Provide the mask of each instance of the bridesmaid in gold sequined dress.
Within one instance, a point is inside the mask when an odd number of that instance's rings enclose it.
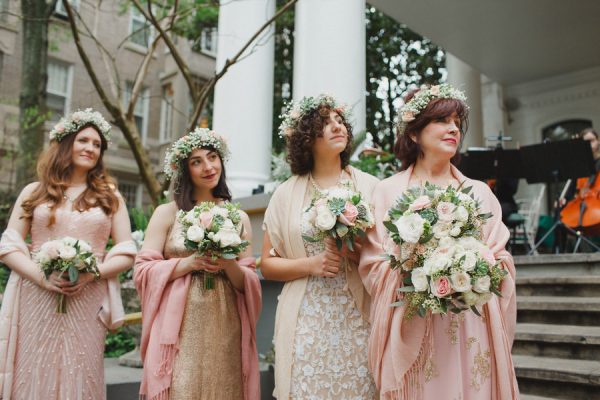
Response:
[[[106,329],[115,329],[124,318],[118,290],[117,275],[132,266],[136,248],[131,239],[129,220],[124,203],[103,167],[102,157],[107,147],[109,124],[96,112],[86,110],[77,112],[59,124],[51,136],[50,146],[38,163],[38,182],[28,185],[19,196],[0,244],[0,260],[9,266],[12,272],[5,294],[0,317],[0,398],[18,400],[105,399],[103,354]],[[100,277],[88,272],[80,274],[78,283],[73,285],[55,273],[46,280],[38,265],[29,256],[29,250],[24,241],[27,235],[31,236],[31,248],[34,252],[46,241],[68,236],[87,241],[100,261],[99,267]],[[62,315],[56,312],[56,293],[67,295],[67,313]],[[109,254],[105,256],[105,246],[110,236],[116,244]]]
[[[178,149],[174,158],[167,161],[167,168],[172,168],[175,185],[175,201],[159,206],[155,211],[149,224],[144,245],[136,261],[135,281],[142,300],[142,310],[144,317],[144,331],[142,335],[142,354],[145,369],[140,394],[143,399],[199,400],[220,399],[257,399],[258,391],[249,394],[247,380],[257,381],[258,371],[251,371],[251,379],[243,372],[244,358],[243,332],[240,304],[254,292],[260,308],[260,285],[254,269],[247,268],[235,260],[219,259],[213,262],[210,258],[197,256],[185,248],[181,226],[176,215],[179,210],[189,210],[198,203],[208,201],[222,203],[232,199],[226,184],[223,159],[227,157],[226,143],[222,137],[209,130],[197,130],[180,139],[173,147]],[[163,322],[167,318],[174,318],[172,313],[165,311],[164,318],[160,313],[173,300],[170,296],[182,286],[191,274],[174,354],[166,357],[155,363],[156,350],[152,343],[171,322]],[[243,211],[244,239],[251,241],[251,228],[248,217]],[[214,274],[214,289],[204,289],[204,275],[207,271]],[[153,317],[152,302],[160,301],[158,316]],[[253,252],[249,245],[240,259],[250,256]],[[152,297],[148,297],[149,290],[153,291]]]

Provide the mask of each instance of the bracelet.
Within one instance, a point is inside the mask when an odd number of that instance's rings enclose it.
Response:
[[[96,267],[93,271],[92,273],[94,274],[94,281],[97,281],[101,279],[103,277],[101,277],[99,269]]]

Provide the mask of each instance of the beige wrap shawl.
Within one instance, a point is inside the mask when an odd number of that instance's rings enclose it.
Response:
[[[292,259],[307,257],[301,235],[301,217],[305,202],[309,194],[309,182],[308,175],[302,176],[293,176],[278,187],[271,199],[265,214],[264,227],[267,231],[272,245],[276,252],[282,257]],[[299,309],[307,287],[308,277],[286,282],[280,295],[276,314],[274,335],[275,351],[275,387],[273,395],[279,399],[288,399],[290,395],[294,339]],[[370,298],[361,281],[356,264],[349,262],[349,266],[346,270],[348,287],[353,296],[356,306],[361,312],[365,321],[369,321]],[[372,192],[378,181],[375,177],[349,166],[347,170],[351,176],[355,189],[361,192],[365,200],[370,203]]]

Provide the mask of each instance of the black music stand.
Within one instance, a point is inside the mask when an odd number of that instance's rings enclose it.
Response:
[[[528,183],[556,183],[570,179],[574,180],[580,177],[588,177],[595,174],[594,160],[589,143],[581,139],[550,142],[523,147],[520,149],[524,175]],[[577,238],[574,250],[574,254],[582,241],[586,243],[599,252],[600,248],[581,233],[581,229],[574,229],[565,225],[560,219],[560,213],[563,207],[560,203],[560,194],[555,201],[554,224],[535,245],[528,254],[533,254],[545,239],[559,227],[569,234]],[[559,252],[556,239],[554,245],[555,254]]]
[[[461,161],[458,169],[469,178],[480,180],[512,178],[516,179],[525,178],[523,163],[521,159],[520,151],[515,149],[505,149],[497,147],[495,148],[469,148],[466,153],[461,156]]]

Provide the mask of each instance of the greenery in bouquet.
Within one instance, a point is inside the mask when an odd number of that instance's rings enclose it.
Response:
[[[456,188],[449,186],[444,189],[426,182],[425,187],[415,187],[408,189],[388,212],[384,224],[390,236],[384,245],[386,254],[390,261],[390,268],[399,270],[403,277],[403,286],[398,289],[401,299],[393,304],[394,306],[407,305],[407,317],[417,314],[423,317],[430,311],[435,314],[445,314],[449,311],[457,313],[470,309],[479,316],[478,307],[488,302],[494,293],[500,297],[500,285],[506,273],[494,256],[493,252],[482,242],[482,226],[491,215],[480,212],[480,203],[470,194],[472,187]]]
[[[243,225],[240,212],[239,205],[231,203],[220,205],[210,202],[202,202],[189,211],[179,210],[178,218],[183,227],[184,242],[187,249],[196,251],[199,255],[208,256],[215,260],[219,258],[234,259],[249,245],[248,241],[242,239],[243,233]],[[205,288],[211,290],[214,286],[214,278],[211,273],[205,272],[204,277]]]

